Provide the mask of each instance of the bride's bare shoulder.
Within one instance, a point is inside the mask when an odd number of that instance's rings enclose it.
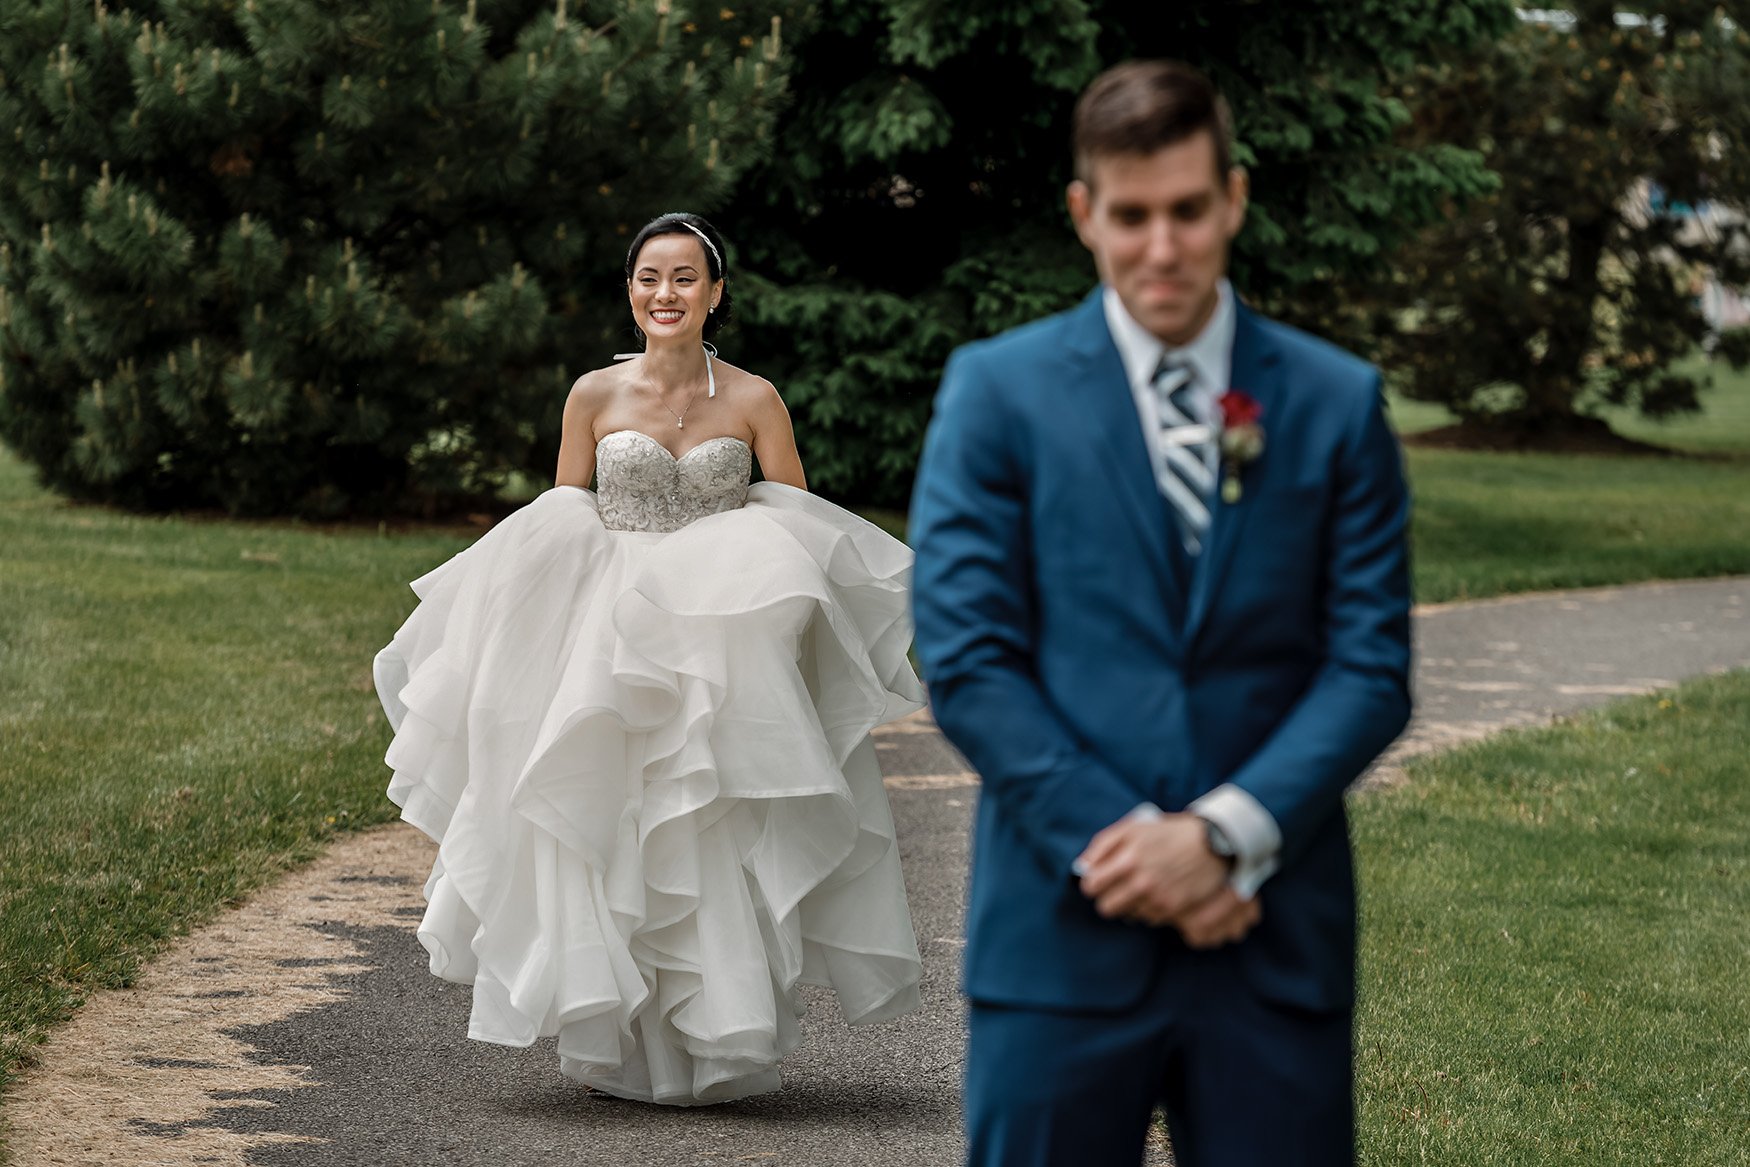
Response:
[[[568,407],[597,407],[607,404],[624,391],[629,383],[627,375],[627,366],[622,363],[585,372],[574,381],[568,395]]]
[[[743,403],[752,406],[767,404],[779,398],[778,391],[771,381],[719,359],[714,363],[720,389],[733,396]]]

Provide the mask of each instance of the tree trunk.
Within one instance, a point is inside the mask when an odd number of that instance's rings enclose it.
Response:
[[[1533,378],[1525,387],[1527,398],[1522,416],[1530,429],[1574,429],[1578,419],[1574,404],[1584,384],[1584,364],[1593,342],[1596,306],[1601,284],[1599,270],[1613,221],[1609,216],[1570,221],[1568,229],[1568,273],[1555,297],[1562,310],[1551,322],[1548,349]]]

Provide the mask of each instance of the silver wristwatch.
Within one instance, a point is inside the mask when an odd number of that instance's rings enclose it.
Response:
[[[1230,865],[1237,855],[1237,850],[1225,832],[1213,820],[1203,819],[1208,846],[1212,853],[1219,857],[1229,860]]]

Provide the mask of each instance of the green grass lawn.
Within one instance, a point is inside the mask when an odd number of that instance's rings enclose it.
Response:
[[[142,518],[65,505],[36,489],[17,460],[0,453],[0,1086],[40,1034],[94,988],[126,985],[142,954],[317,849],[333,830],[392,818],[381,757],[387,734],[370,685],[370,658],[414,603],[405,583],[464,544],[454,537],[324,533],[294,526]]]
[[[1363,895],[1363,988],[1356,1040],[1363,1162],[1378,1164],[1741,1164],[1750,1162],[1750,798],[1743,765],[1750,752],[1750,672],[1695,681],[1666,697],[1634,700],[1553,728],[1518,732],[1413,765],[1405,786],[1351,799]]]
[[[1712,369],[1717,384],[1702,395],[1704,412],[1658,423],[1625,409],[1606,409],[1601,414],[1619,434],[1701,457],[1589,457],[1490,453],[1410,448],[1406,453],[1415,500],[1414,541],[1417,599],[1434,602],[1526,591],[1750,572],[1750,371],[1737,374],[1722,364]],[[1391,413],[1400,433],[1411,434],[1453,422],[1443,407],[1394,398]]]
[[[1750,572],[1750,435],[1746,435],[1743,456],[1731,459],[1587,457],[1413,449],[1406,451],[1414,500],[1412,539],[1416,599],[1426,603],[1526,591]]]

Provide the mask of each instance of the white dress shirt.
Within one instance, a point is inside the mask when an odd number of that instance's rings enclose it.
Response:
[[[1217,308],[1198,336],[1182,347],[1170,347],[1130,317],[1116,291],[1107,285],[1102,297],[1107,324],[1125,369],[1158,483],[1173,473],[1167,466],[1166,442],[1153,380],[1162,358],[1170,352],[1186,361],[1196,372],[1189,403],[1189,416],[1220,433],[1219,397],[1229,388],[1236,321],[1233,291],[1225,278],[1219,283]],[[1250,898],[1277,867],[1281,838],[1277,822],[1256,798],[1229,782],[1194,800],[1186,809],[1213,824],[1231,844],[1235,854],[1230,884],[1242,898]],[[1218,440],[1206,445],[1206,457],[1212,471],[1218,471]],[[1159,809],[1145,804],[1142,813]],[[1220,508],[1211,500],[1212,515]]]

